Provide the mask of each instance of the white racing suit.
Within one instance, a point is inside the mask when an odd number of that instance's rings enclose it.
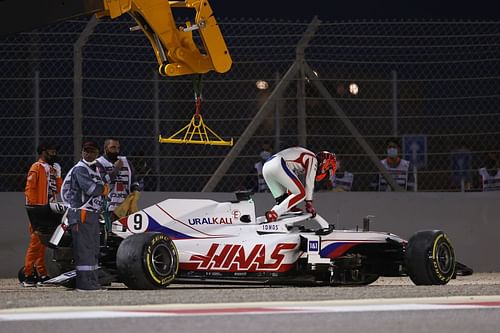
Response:
[[[286,212],[304,200],[312,200],[316,173],[318,164],[316,156],[313,152],[301,147],[294,147],[283,150],[273,156],[263,165],[263,176],[277,203],[272,209],[277,213],[278,217]],[[305,187],[297,176],[304,175]]]

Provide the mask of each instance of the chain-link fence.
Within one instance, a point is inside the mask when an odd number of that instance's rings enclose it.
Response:
[[[231,146],[159,144],[158,135],[169,136],[187,124],[195,111],[192,77],[161,78],[156,75],[157,66],[151,47],[141,32],[128,32],[133,23],[126,15],[116,20],[102,20],[94,28],[88,19],[73,20],[34,31],[0,39],[0,191],[19,191],[23,189],[27,170],[36,157],[35,148],[40,141],[50,141],[58,144],[64,172],[68,170],[78,156],[77,144],[84,138],[94,139],[101,143],[109,136],[120,138],[124,153],[130,157],[139,174],[145,175],[145,190],[178,191],[232,191],[256,186],[254,164],[264,143],[270,143],[276,151],[296,144],[306,144],[313,152],[326,149],[336,152],[344,168],[354,173],[354,190],[371,190],[370,185],[378,173],[376,166],[362,141],[382,159],[385,155],[385,140],[390,137],[398,137],[405,158],[415,161],[419,191],[442,191],[459,190],[471,181],[473,188],[479,188],[477,169],[483,165],[489,152],[500,151],[499,99],[500,67],[500,22],[387,21],[323,23],[311,30],[311,22],[218,20],[234,62],[229,73],[204,75],[202,114],[207,125],[223,137],[244,142],[231,159]],[[338,110],[345,114],[359,136],[347,127]],[[259,90],[255,85],[258,80],[267,81],[268,89]],[[298,64],[296,75],[286,77],[290,68]],[[249,136],[241,136],[250,125],[256,126]],[[316,74],[312,77],[302,70],[309,66]],[[318,83],[327,90],[329,97],[318,90]],[[260,120],[255,117],[260,110],[266,110]],[[305,53],[297,52],[299,44],[305,46]],[[279,85],[283,91],[279,94],[272,94]],[[351,83],[356,83],[357,91],[350,89]],[[86,28],[89,34],[88,39],[82,37]]]

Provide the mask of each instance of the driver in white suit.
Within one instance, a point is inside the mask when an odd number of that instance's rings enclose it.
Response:
[[[304,200],[306,203],[306,211],[314,216],[317,214],[312,202],[315,180],[320,181],[328,175],[330,169],[334,175],[336,168],[336,159],[334,154],[326,151],[323,151],[316,154],[305,148],[301,147],[293,147],[281,151],[272,156],[263,166],[263,176],[276,202],[275,206],[265,213],[267,222],[272,222],[277,221],[280,216],[289,211],[302,211],[295,206]],[[297,177],[304,174],[305,186]]]

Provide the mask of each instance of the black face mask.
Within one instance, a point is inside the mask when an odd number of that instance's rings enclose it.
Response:
[[[47,155],[46,160],[46,161],[49,165],[53,165],[55,163],[59,161],[59,157],[56,155]]]
[[[119,154],[117,153],[115,153],[107,152],[106,155],[109,159],[110,161],[114,162],[116,161]]]

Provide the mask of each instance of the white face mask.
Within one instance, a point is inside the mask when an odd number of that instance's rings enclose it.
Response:
[[[394,158],[398,156],[398,149],[396,148],[389,148],[388,147],[387,152],[388,157]]]
[[[271,153],[267,151],[262,151],[260,154],[261,160],[265,162],[266,161],[271,157]]]
[[[89,162],[84,159],[82,159],[84,163],[88,165],[89,166],[91,166],[97,163],[97,160],[91,161],[93,162]]]

